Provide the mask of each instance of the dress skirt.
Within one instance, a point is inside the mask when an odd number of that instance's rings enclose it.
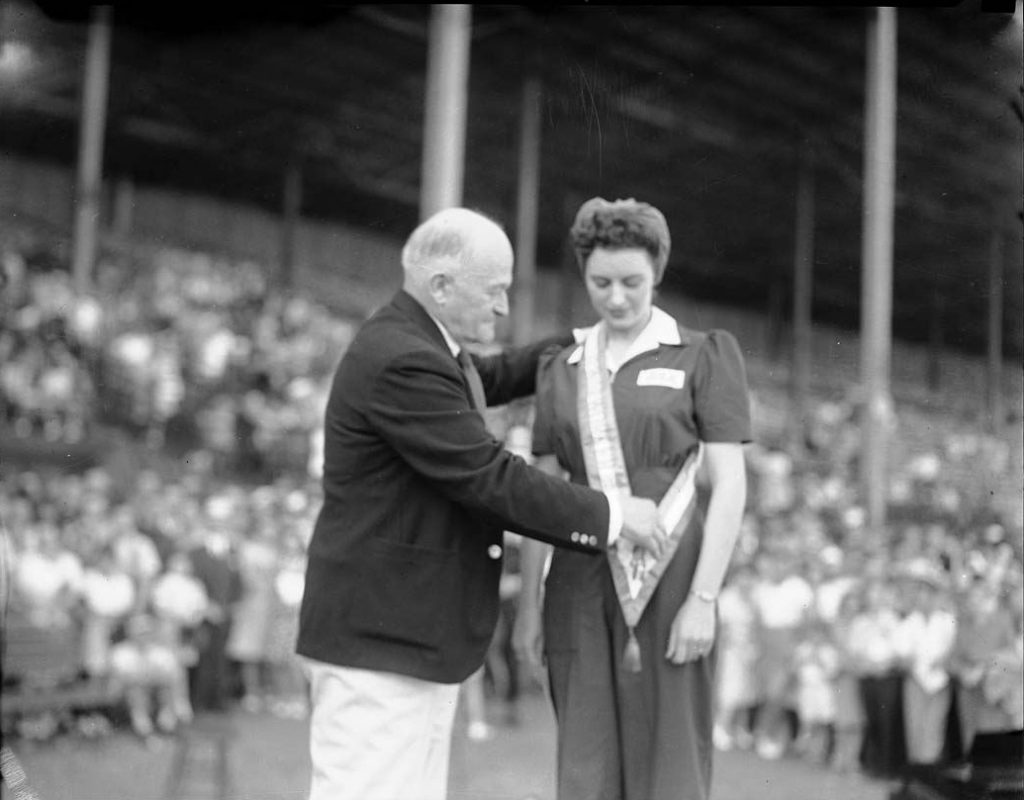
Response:
[[[713,755],[712,739],[715,651],[696,661],[676,666],[665,658],[671,623],[687,595],[700,548],[701,515],[697,513],[635,630],[641,653],[641,672],[624,671],[622,663],[628,635],[606,558],[557,550],[546,585],[545,612],[545,642],[551,692],[558,724],[558,800],[705,800],[709,796]]]

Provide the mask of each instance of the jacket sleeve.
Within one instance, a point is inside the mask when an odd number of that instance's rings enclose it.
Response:
[[[506,529],[554,544],[587,551],[598,551],[606,548],[609,517],[608,502],[604,494],[545,475],[508,451],[487,431],[482,416],[472,408],[460,373],[453,360],[439,352],[420,350],[396,356],[373,379],[365,412],[371,424],[412,469],[457,504],[477,514],[501,521]]]
[[[571,331],[561,335],[549,337],[526,346],[505,351],[496,355],[484,357],[474,357],[486,394],[488,405],[501,405],[517,398],[534,394],[535,390],[538,359],[543,352],[554,345],[561,349],[575,342]]]

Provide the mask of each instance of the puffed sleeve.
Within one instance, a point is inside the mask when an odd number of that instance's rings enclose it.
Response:
[[[701,441],[719,443],[731,442],[744,443],[751,441],[750,407],[744,360],[736,340],[733,335],[723,330],[711,330],[706,337],[697,361],[694,378],[695,404],[695,416]]]
[[[552,371],[556,358],[563,348],[559,346],[551,346],[543,351],[538,360],[535,396],[535,414],[532,433],[532,454],[537,456],[554,454],[554,443],[553,426],[555,406],[555,389]]]

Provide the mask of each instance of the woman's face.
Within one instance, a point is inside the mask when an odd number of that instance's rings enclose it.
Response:
[[[585,270],[585,283],[592,304],[610,331],[622,334],[638,333],[649,322],[654,288],[654,267],[649,254],[641,248],[615,249],[596,248],[589,256]]]

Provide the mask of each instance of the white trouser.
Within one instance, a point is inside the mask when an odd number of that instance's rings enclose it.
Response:
[[[304,658],[310,681],[312,707],[310,737],[312,776],[309,800],[442,800],[446,797],[451,737],[460,684],[440,684],[391,673],[335,666]]]

